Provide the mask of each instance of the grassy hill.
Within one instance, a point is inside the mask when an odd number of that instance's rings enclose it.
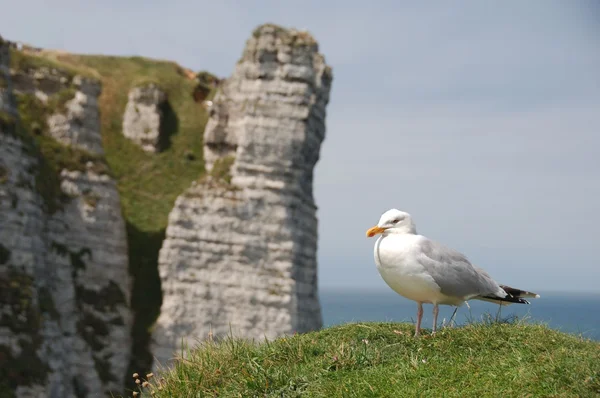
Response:
[[[116,181],[120,195],[123,214],[127,227],[130,267],[133,280],[132,306],[135,313],[133,358],[130,368],[149,369],[152,359],[148,350],[151,328],[159,313],[161,302],[160,284],[157,267],[158,255],[165,233],[168,215],[172,208],[176,197],[204,174],[203,147],[203,131],[208,118],[207,112],[192,96],[200,80],[205,81],[215,77],[205,71],[195,74],[173,62],[136,57],[81,55],[52,51],[34,52],[11,50],[11,68],[16,69],[49,67],[97,79],[103,84],[99,100],[102,140],[106,155],[104,161]],[[158,84],[168,95],[170,109],[168,120],[166,149],[158,154],[147,153],[122,135],[122,122],[130,88],[149,82]],[[35,141],[44,166],[40,180],[44,196],[56,196],[60,190],[58,174],[63,167],[78,168],[74,161],[84,165],[89,156],[63,146],[47,136],[32,134],[34,123],[44,124],[43,117],[48,111],[34,96],[19,98],[21,118],[27,139]],[[212,98],[216,91],[212,89],[207,98]]]
[[[412,338],[414,325],[391,323],[365,323],[345,325],[257,344],[231,339],[219,342],[207,341],[189,351],[186,360],[178,361],[173,370],[155,375],[142,388],[147,377],[140,376],[140,388],[136,391],[138,396],[173,397],[436,397],[482,396],[487,397],[600,397],[600,344],[550,329],[546,326],[515,323],[473,324],[458,328],[442,329],[434,338],[427,334],[419,339]]]

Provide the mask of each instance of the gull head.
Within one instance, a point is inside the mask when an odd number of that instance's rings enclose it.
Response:
[[[367,230],[366,235],[368,237],[372,237],[378,234],[416,234],[416,228],[409,213],[404,212],[396,209],[391,209],[382,214],[377,225]]]

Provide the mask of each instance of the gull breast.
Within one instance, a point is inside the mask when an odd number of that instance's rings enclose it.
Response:
[[[377,240],[374,250],[375,263],[382,278],[395,292],[404,297],[414,301],[429,303],[439,303],[447,301],[447,297],[441,293],[440,288],[431,276],[426,271],[422,265],[418,262],[414,253],[414,249],[421,237],[417,235],[408,234],[393,236],[395,235],[382,236]]]

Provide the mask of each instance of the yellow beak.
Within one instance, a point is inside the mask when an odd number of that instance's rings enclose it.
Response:
[[[377,226],[375,226],[371,228],[366,232],[367,237],[372,237],[376,235],[384,232],[386,230],[383,228],[381,228]]]

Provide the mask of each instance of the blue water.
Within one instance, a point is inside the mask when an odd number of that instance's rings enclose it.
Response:
[[[500,316],[504,318],[515,315],[520,319],[526,318],[527,322],[542,322],[555,329],[600,341],[600,293],[566,293],[540,292],[540,299],[530,299],[531,305],[513,304],[502,308]],[[416,315],[416,304],[395,294],[392,290],[379,292],[354,290],[335,290],[321,289],[320,296],[323,314],[324,326],[330,326],[349,322],[374,321],[414,322]],[[495,304],[474,300],[469,302],[470,310],[466,305],[458,309],[455,319],[458,324],[463,324],[469,320],[480,320],[487,314],[496,316],[499,306]],[[452,314],[454,307],[440,306],[438,321],[448,320]],[[430,330],[432,320],[431,305],[424,305],[424,327]]]

